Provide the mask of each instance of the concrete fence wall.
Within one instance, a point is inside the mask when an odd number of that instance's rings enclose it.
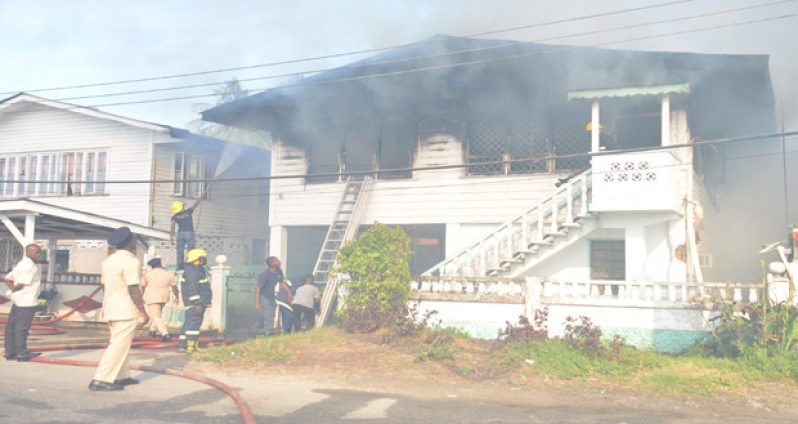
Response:
[[[420,311],[436,310],[443,326],[457,327],[478,338],[495,338],[508,322],[516,324],[521,315],[532,318],[536,309],[546,308],[548,312],[547,327],[550,336],[563,336],[567,318],[585,316],[602,329],[607,336],[620,335],[631,345],[669,352],[680,352],[705,336],[712,330],[712,318],[718,315],[717,306],[724,302],[753,301],[762,297],[762,286],[746,283],[701,283],[606,281],[545,281],[535,278],[517,279],[448,277],[425,277],[416,278],[411,287],[411,300],[418,302]]]

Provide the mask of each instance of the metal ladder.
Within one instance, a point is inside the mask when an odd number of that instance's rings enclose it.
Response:
[[[350,178],[347,182],[335,216],[328,230],[313,272],[316,283],[325,282],[325,287],[321,302],[321,310],[316,321],[316,326],[322,326],[329,314],[331,306],[337,290],[338,278],[334,275],[330,275],[330,271],[336,264],[339,251],[343,244],[353,239],[357,232],[366,201],[373,182],[373,178],[367,177],[359,180]]]

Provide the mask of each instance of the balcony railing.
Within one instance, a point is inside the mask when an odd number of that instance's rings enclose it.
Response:
[[[682,211],[687,188],[687,172],[692,170],[670,151],[647,151],[649,152],[609,153],[595,156],[592,160],[592,178],[593,196],[590,210],[598,212],[617,211]]]

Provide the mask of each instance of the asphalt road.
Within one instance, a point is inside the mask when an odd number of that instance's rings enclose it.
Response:
[[[579,399],[564,400],[556,405],[507,405],[449,397],[444,393],[434,399],[427,400],[370,392],[334,389],[308,380],[281,375],[272,378],[256,377],[245,372],[216,377],[238,389],[249,403],[261,423],[592,423],[712,423],[780,422],[776,420],[763,421],[758,419],[754,410],[751,416],[712,417],[697,415],[686,410],[666,411],[630,411],[611,405],[581,405]],[[147,373],[133,374],[143,382],[120,392],[102,393],[90,392],[87,387],[95,369],[30,363],[4,362],[0,364],[0,423],[52,424],[61,423],[240,423],[240,418],[233,402],[223,393],[202,384],[173,377]],[[153,362],[157,365],[181,368],[188,358],[183,355],[171,354],[158,356],[152,352],[141,352],[134,355],[134,362]],[[65,352],[55,355],[91,359],[98,358],[100,351],[86,352]]]

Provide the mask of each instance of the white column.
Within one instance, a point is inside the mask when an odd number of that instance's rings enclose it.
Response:
[[[27,243],[31,243],[35,240],[35,235],[36,215],[34,214],[26,214],[25,218],[24,237]]]
[[[287,255],[287,229],[283,226],[272,226],[270,229],[269,251],[268,256],[277,256],[284,263]]]
[[[226,300],[226,279],[230,269],[227,265],[227,257],[223,255],[218,255],[215,259],[216,265],[212,266],[210,274],[211,280],[210,282],[213,295],[212,300],[212,305],[206,317],[211,319],[205,320],[207,328],[223,331],[223,317]]]
[[[598,100],[594,100],[592,105],[591,122],[591,152],[598,152],[600,149],[600,108]]]
[[[542,284],[539,278],[535,277],[527,277],[526,280],[525,307],[525,315],[531,322],[534,317],[535,311],[542,306]]]
[[[449,258],[459,252],[463,247],[461,244],[461,223],[446,223],[445,226],[445,252],[444,257]]]
[[[638,281],[647,280],[645,267],[647,256],[646,235],[645,226],[635,223],[626,228],[625,243],[625,268],[627,280]]]
[[[670,95],[665,95],[662,97],[661,108],[661,145],[664,146],[671,144],[670,137]]]
[[[47,259],[48,263],[46,281],[51,284],[54,282],[55,276],[56,259],[57,243],[57,239],[48,239],[48,257]]]

